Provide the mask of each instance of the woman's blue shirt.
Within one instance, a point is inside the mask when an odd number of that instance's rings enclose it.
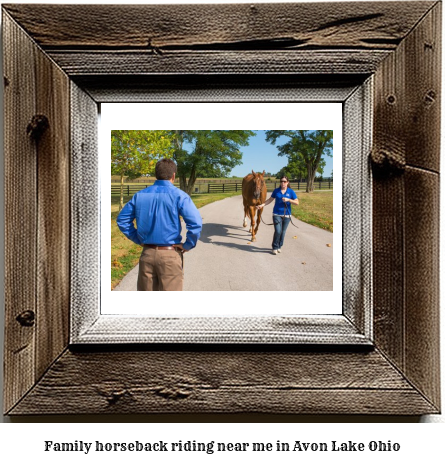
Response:
[[[284,197],[294,200],[298,198],[295,192],[291,188],[287,188],[286,192],[283,195],[281,192],[281,188],[277,188],[272,192],[271,197],[275,199],[275,202],[273,210],[273,214],[282,216],[291,214],[291,205],[286,203],[281,199]]]

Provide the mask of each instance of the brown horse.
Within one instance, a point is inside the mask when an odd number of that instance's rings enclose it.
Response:
[[[243,227],[247,227],[247,217],[250,217],[251,225],[250,231],[252,235],[251,242],[256,241],[256,236],[261,219],[262,209],[257,210],[256,206],[264,203],[267,195],[267,187],[264,178],[265,170],[262,174],[256,173],[252,170],[252,174],[245,176],[242,183],[242,190],[244,210],[244,218]],[[255,214],[257,213],[256,228],[255,225]]]

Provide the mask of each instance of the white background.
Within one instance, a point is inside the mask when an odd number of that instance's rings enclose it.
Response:
[[[179,128],[188,129],[240,129],[251,130],[274,129],[322,129],[334,131],[334,141],[333,158],[337,189],[334,189],[334,280],[333,291],[318,291],[308,292],[286,291],[285,296],[294,314],[342,314],[342,198],[341,194],[342,128],[342,103],[168,103],[136,104],[105,104],[101,105],[100,145],[101,199],[110,199],[110,163],[111,141],[111,129],[170,130]],[[145,293],[131,292],[110,292],[111,267],[110,250],[110,203],[106,200],[102,203],[101,240],[101,314],[129,314],[134,313],[154,315],[153,309],[166,307],[161,304],[164,298],[163,293],[151,293],[149,299]],[[182,293],[169,293],[169,308],[180,309],[180,316],[191,315],[219,316],[230,315],[242,316],[241,309],[250,308],[249,301],[259,295],[254,291],[219,292],[215,291],[201,292],[190,291]],[[277,292],[264,290],[261,294],[262,305],[255,310],[257,315],[282,314],[282,307],[276,304]],[[291,302],[299,302],[293,309]]]
[[[260,421],[260,424],[245,424],[246,416],[217,417],[207,416],[181,418],[176,416],[84,417],[38,417],[17,419],[11,424],[11,419],[3,417],[4,424],[0,425],[0,459],[4,463],[14,462],[19,463],[55,463],[75,464],[86,462],[95,464],[104,460],[108,464],[121,463],[128,460],[133,464],[147,464],[161,459],[163,463],[224,463],[228,462],[243,463],[247,460],[262,463],[279,460],[279,463],[308,463],[323,464],[327,461],[344,465],[357,462],[386,464],[403,463],[442,463],[444,454],[445,415],[424,416],[419,421],[437,424],[423,425],[412,423],[402,425],[398,422],[417,422],[418,418],[390,417],[334,416],[310,417],[289,417],[281,415],[268,417],[248,417],[251,422]],[[355,452],[333,453],[300,453],[283,456],[279,453],[265,453],[260,456],[232,454],[210,455],[199,453],[164,456],[160,453],[154,455],[132,455],[119,453],[104,455],[101,461],[97,454],[67,453],[43,453],[45,439],[64,442],[79,440],[92,442],[96,440],[103,441],[175,441],[179,439],[190,440],[247,441],[274,442],[278,439],[290,442],[294,440],[315,441],[347,440],[368,442],[372,440],[399,442],[402,448],[400,453],[359,453]],[[442,343],[442,398],[445,402],[444,390],[445,356]],[[3,338],[4,322],[2,318],[0,332],[0,350],[3,351]],[[190,424],[179,424],[183,421],[197,421],[202,423]],[[442,218],[445,217],[443,209],[445,198],[442,190]],[[441,270],[444,270],[443,253],[441,253]],[[170,0],[170,3],[188,3],[184,1]],[[444,144],[444,131],[442,126],[442,148]],[[444,334],[444,317],[440,326]],[[91,3],[78,0],[70,3]],[[3,203],[1,203],[2,217],[4,217]],[[237,3],[252,3],[242,0]],[[118,1],[101,3],[123,3]],[[62,426],[55,422],[66,422]],[[57,1],[40,3],[61,3]],[[322,422],[315,425],[309,422]],[[89,423],[96,421],[101,425]],[[159,1],[146,3],[163,3]],[[133,423],[121,424],[128,421]]]

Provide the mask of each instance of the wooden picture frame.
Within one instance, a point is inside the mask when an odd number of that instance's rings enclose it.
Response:
[[[44,414],[193,413],[396,414],[414,415],[440,412],[439,351],[439,202],[441,30],[441,2],[405,2],[196,5],[2,5],[5,114],[5,367],[4,412],[9,415]],[[350,339],[334,345],[330,339],[319,344],[265,345],[259,344],[163,344],[72,344],[69,314],[73,299],[86,312],[82,324],[93,324],[89,310],[97,293],[98,282],[71,278],[79,270],[91,268],[94,253],[81,244],[97,225],[98,212],[85,209],[94,186],[84,182],[84,190],[76,190],[84,174],[73,166],[95,171],[97,105],[101,102],[146,100],[148,94],[185,95],[198,89],[234,89],[234,102],[248,89],[308,89],[358,87],[372,79],[372,120],[363,124],[372,133],[370,149],[363,152],[372,167],[372,313],[356,312],[350,322],[359,334],[366,332],[366,345]],[[78,156],[80,164],[71,163]]]

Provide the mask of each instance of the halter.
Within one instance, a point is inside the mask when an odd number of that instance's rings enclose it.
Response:
[[[255,200],[256,199],[255,195],[256,187],[256,182],[254,177],[253,180],[253,189],[252,196]],[[265,184],[265,182],[263,178],[260,182],[259,196],[258,199],[261,195],[261,193],[263,188]]]

